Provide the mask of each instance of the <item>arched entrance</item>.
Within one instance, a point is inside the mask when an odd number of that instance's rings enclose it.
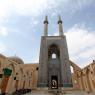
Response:
[[[16,73],[16,77],[14,77],[15,83],[15,88],[17,92],[18,89],[19,82],[18,73]]]
[[[51,88],[54,89],[58,89],[58,76],[53,76],[55,75],[51,76]]]
[[[49,46],[48,51],[48,76],[49,76],[48,80],[48,84],[49,88],[55,89],[59,89],[57,88],[60,87],[61,83],[61,79],[60,81],[61,77],[60,79],[61,75],[60,66],[61,66],[60,61],[60,50],[57,45],[53,44]]]

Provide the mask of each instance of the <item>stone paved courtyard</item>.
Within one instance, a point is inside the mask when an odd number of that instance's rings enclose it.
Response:
[[[93,94],[89,93],[89,94],[84,92],[78,91],[71,91],[73,92],[69,92],[61,94],[50,93],[40,92],[34,92],[26,94],[24,95],[95,95],[95,93],[91,93]]]

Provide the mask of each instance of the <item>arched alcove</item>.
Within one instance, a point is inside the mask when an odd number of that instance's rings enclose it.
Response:
[[[49,46],[48,51],[48,59],[50,63],[59,63],[60,59],[60,50],[56,44],[53,44]]]
[[[55,44],[53,44],[49,46],[48,51],[48,57],[51,57],[52,54],[56,55],[55,54],[59,57],[60,55],[60,51],[57,45]]]
[[[90,75],[89,77],[90,71],[88,67],[86,70],[86,77],[88,88],[87,90],[90,90],[88,92],[92,91],[91,86],[90,79]]]

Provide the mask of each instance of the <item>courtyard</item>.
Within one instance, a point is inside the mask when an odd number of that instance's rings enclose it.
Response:
[[[95,93],[88,93],[81,91],[74,91],[63,93],[51,93],[43,92],[39,92],[33,91],[32,93],[24,94],[27,95],[95,95]]]

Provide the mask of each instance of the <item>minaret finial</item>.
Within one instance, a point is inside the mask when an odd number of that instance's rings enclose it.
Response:
[[[61,16],[59,14],[58,19],[59,17],[59,21],[61,21]]]
[[[48,36],[48,16],[45,16],[44,25],[44,36]]]
[[[59,31],[59,35],[62,36],[63,35],[63,31],[62,22],[60,14],[58,17],[58,21]]]
[[[46,14],[45,19],[47,22],[48,20],[48,16]]]

